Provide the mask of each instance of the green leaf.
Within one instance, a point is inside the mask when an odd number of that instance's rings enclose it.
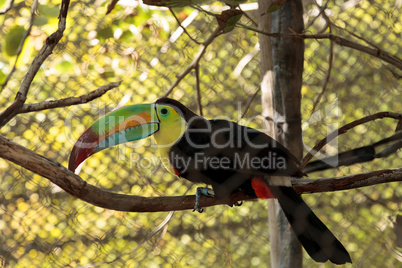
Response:
[[[6,76],[2,71],[1,69],[0,71],[0,84],[1,84],[5,81],[6,77]]]
[[[34,25],[37,26],[42,26],[47,24],[48,23],[48,19],[46,17],[42,16],[38,16],[36,17],[35,17],[34,21]]]
[[[285,4],[286,0],[278,0],[273,2],[272,2],[270,6],[267,11],[267,13],[271,13],[277,11]]]
[[[241,19],[242,15],[243,14],[239,14],[234,16],[230,18],[229,18],[223,31],[224,32],[226,33],[232,31],[234,28],[237,22]]]
[[[98,39],[103,40],[107,40],[105,39],[112,38],[114,34],[114,33],[111,27],[112,26],[106,26],[108,27],[104,27],[99,30],[97,34]]]
[[[282,6],[277,4],[272,4],[274,5],[271,5],[267,11],[267,13],[271,13],[276,11],[280,9]]]
[[[74,70],[73,65],[71,62],[67,61],[62,61],[62,62],[56,65],[56,70],[62,73],[66,73],[71,72]]]
[[[18,48],[23,37],[25,32],[25,28],[22,26],[14,26],[9,32],[6,36],[5,39],[5,50],[7,55],[10,56],[14,56],[17,54]]]
[[[58,17],[60,12],[58,7],[53,7],[45,5],[40,5],[38,6],[38,10],[43,16],[50,17]]]
[[[8,1],[4,0],[0,0],[0,9],[3,8]]]

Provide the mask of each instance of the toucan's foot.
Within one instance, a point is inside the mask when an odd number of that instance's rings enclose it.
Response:
[[[236,201],[235,204],[234,202],[232,206],[241,206],[243,203],[243,201]]]
[[[193,211],[193,212],[196,211],[200,213],[204,212],[203,211],[203,209],[199,207],[199,203],[201,195],[210,196],[208,197],[213,197],[214,195],[214,194],[213,190],[207,187],[198,187],[196,190],[196,200],[195,205]]]

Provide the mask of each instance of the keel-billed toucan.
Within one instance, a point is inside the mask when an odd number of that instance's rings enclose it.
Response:
[[[192,182],[212,185],[213,191],[216,198],[224,199],[236,191],[242,191],[248,195],[261,198],[275,197],[281,206],[291,226],[304,248],[313,259],[318,262],[330,261],[337,264],[343,264],[351,261],[349,254],[340,242],[312,211],[291,186],[289,176],[300,177],[304,175],[298,165],[298,161],[286,148],[264,133],[251,128],[239,125],[235,122],[224,120],[209,120],[197,115],[179,102],[168,98],[162,98],[151,104],[144,104],[127,106],[112,112],[96,121],[91,127],[82,134],[74,146],[69,159],[69,169],[75,171],[78,165],[91,155],[106,148],[126,142],[138,140],[153,135],[158,147],[162,161],[167,169],[173,173]],[[195,209],[199,210],[197,202]],[[204,190],[205,194],[211,193]]]

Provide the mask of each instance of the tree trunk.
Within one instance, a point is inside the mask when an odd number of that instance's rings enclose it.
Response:
[[[264,118],[274,118],[273,101],[273,72],[272,49],[270,37],[260,34],[259,33],[260,55],[261,92],[262,112]],[[279,247],[279,243],[277,219],[276,215],[278,204],[275,199],[268,199],[268,220],[270,244],[270,255],[271,259],[270,264],[270,268],[278,268]],[[271,13],[265,12],[273,1],[259,0],[258,3],[259,8],[258,17],[258,26],[260,31],[267,32],[271,32]],[[264,128],[269,136],[276,137],[275,126],[273,120],[264,120]]]
[[[304,54],[304,41],[300,39],[286,37],[270,39],[260,34],[261,64],[261,80],[262,94],[263,116],[268,119],[266,126],[270,135],[276,138],[296,156],[301,158],[302,154],[301,115],[300,111],[302,78]],[[272,205],[274,201],[270,201],[269,211],[271,254],[271,267],[302,267],[302,249],[287,220],[277,203],[275,209]],[[301,34],[304,28],[302,4],[300,0],[288,0],[280,10],[272,13],[272,19],[267,11],[271,1],[259,0],[259,29],[266,32],[291,33],[290,29]],[[276,218],[278,227],[273,226]]]

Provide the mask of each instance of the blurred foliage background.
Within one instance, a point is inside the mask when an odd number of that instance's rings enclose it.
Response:
[[[248,202],[239,207],[218,206],[206,209],[202,214],[185,211],[170,213],[124,213],[99,208],[72,197],[45,179],[0,158],[0,262],[3,266],[18,267],[192,267],[270,267],[266,201]],[[147,6],[134,1],[120,1],[109,15],[105,15],[108,1],[71,1],[65,34],[52,55],[46,60],[32,84],[27,104],[85,94],[108,82],[122,81],[122,85],[89,104],[19,115],[2,128],[1,134],[40,154],[66,165],[70,151],[78,136],[101,115],[110,111],[119,105],[152,102],[164,93],[194,58],[200,46],[191,40],[181,29],[168,9]],[[319,140],[335,128],[366,115],[381,111],[401,112],[401,81],[396,74],[400,71],[376,58],[346,47],[334,46],[331,74],[321,99],[314,105],[323,88],[329,67],[330,40],[306,39],[304,81],[302,91],[303,139],[307,152]],[[351,254],[355,267],[401,267],[402,249],[396,245],[395,220],[401,209],[402,189],[397,182],[341,192],[304,195],[304,199],[344,244]],[[253,31],[237,27],[232,31],[215,39],[200,62],[201,101],[205,117],[225,117],[238,121],[248,102],[257,91],[256,97],[241,122],[256,128],[262,127],[259,87],[259,58],[258,35]],[[152,140],[128,144],[100,152],[86,161],[79,176],[90,183],[120,193],[148,196],[171,196],[194,192],[195,186],[168,173],[160,165]],[[326,13],[333,24],[330,29],[335,34],[365,45],[361,37],[389,53],[400,56],[402,24],[401,1],[336,1],[327,1]],[[14,73],[5,87],[1,87],[1,109],[7,107],[13,100],[23,77],[46,38],[57,29],[60,1],[40,0],[30,35],[25,42]],[[4,83],[15,62],[18,47],[29,24],[32,1],[16,1],[6,14],[0,15],[0,85]],[[357,127],[326,147],[325,152],[329,155],[372,143],[395,133],[395,120],[385,119]],[[188,25],[187,32],[201,43],[216,26],[216,18],[198,8],[174,8],[175,15]],[[389,157],[362,164],[311,174],[310,178],[339,176],[401,166],[402,151]],[[197,111],[196,78],[191,72],[170,95]],[[313,2],[305,1],[305,18],[306,32],[314,34],[326,29],[326,22]],[[247,2],[244,9],[249,17],[257,22],[255,2]],[[316,264],[305,254],[305,267],[331,267],[331,264]],[[225,4],[210,1],[208,8],[221,9]],[[244,15],[240,23],[256,28]],[[168,217],[170,221],[151,236],[158,226]],[[6,7],[10,1],[0,0],[0,9]]]

